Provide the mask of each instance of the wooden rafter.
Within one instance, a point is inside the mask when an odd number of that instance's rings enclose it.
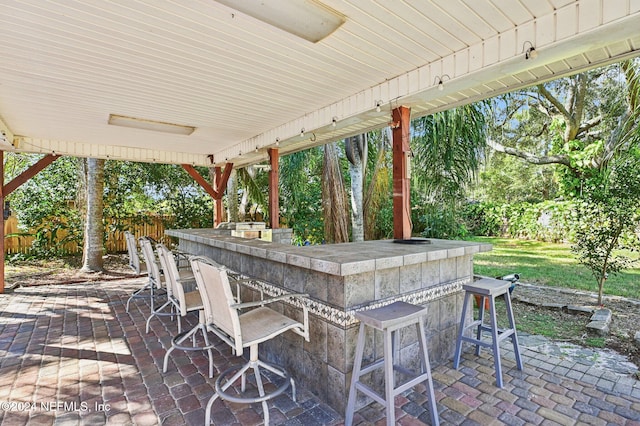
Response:
[[[183,164],[181,165],[192,177],[209,195],[216,200],[220,200],[222,197],[228,181],[231,172],[233,167],[233,163],[227,163],[225,166],[224,171],[219,181],[216,178],[216,186],[215,188],[201,176],[193,166],[188,164]]]
[[[2,193],[3,197],[8,195],[16,189],[21,185],[25,183],[34,176],[50,164],[59,158],[59,156],[51,155],[46,155],[41,159],[12,180],[12,181],[7,184],[3,186]]]

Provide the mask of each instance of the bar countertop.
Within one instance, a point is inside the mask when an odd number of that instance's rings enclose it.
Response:
[[[176,229],[164,231],[167,235],[190,241],[201,243],[227,250],[309,269],[332,275],[345,276],[371,271],[463,256],[491,250],[492,245],[474,242],[451,240],[430,239],[430,244],[398,244],[390,240],[374,240],[361,242],[305,246],[296,246],[253,239],[247,239],[225,235],[212,228],[202,229]]]

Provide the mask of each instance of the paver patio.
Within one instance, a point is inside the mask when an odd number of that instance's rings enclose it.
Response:
[[[213,392],[214,379],[208,378],[208,360],[202,353],[173,352],[167,373],[162,373],[162,359],[177,326],[167,318],[154,319],[149,335],[144,330],[149,308],[145,301],[133,302],[129,313],[125,313],[125,303],[130,293],[142,283],[141,279],[23,288],[0,297],[0,425],[98,425],[103,424],[126,425],[201,425],[204,420],[204,407]],[[485,350],[480,358],[465,352],[460,371],[453,370],[450,363],[436,367],[433,372],[441,424],[466,425],[583,424],[606,425],[640,425],[640,383],[631,377],[613,373],[588,364],[537,353],[524,349],[525,370],[519,373],[508,353],[503,363],[505,387],[499,390],[495,385],[492,360]],[[290,392],[269,403],[272,425],[339,425],[343,423],[342,414],[334,411],[314,396],[311,390],[298,388],[298,402],[292,401]],[[396,398],[397,423],[403,425],[429,424],[424,388],[420,385]],[[250,425],[262,423],[261,404],[243,405],[218,401],[213,405],[215,425]],[[384,411],[381,405],[373,404],[356,413],[356,424],[384,424]],[[219,342],[214,353],[216,375],[236,361],[225,343]],[[198,320],[194,315],[185,321],[187,328]]]

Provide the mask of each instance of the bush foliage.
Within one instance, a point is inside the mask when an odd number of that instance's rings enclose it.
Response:
[[[466,205],[462,212],[463,221],[468,232],[473,235],[494,236],[500,236],[554,242],[565,242],[573,240],[573,224],[576,218],[576,203],[572,201],[546,201],[539,203],[520,202],[516,203],[470,203]]]

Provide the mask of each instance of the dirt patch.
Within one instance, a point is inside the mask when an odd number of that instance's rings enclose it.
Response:
[[[563,336],[561,340],[590,347],[599,336],[588,332],[586,326],[589,322],[590,314],[575,312],[570,312],[565,308],[560,308],[556,306],[580,306],[594,310],[598,308],[596,295],[572,290],[525,285],[517,285],[513,293],[514,302],[513,306],[517,324],[519,318],[529,315],[542,313],[551,316],[557,324],[562,324],[564,329],[573,330],[569,335]],[[635,343],[634,334],[640,330],[640,301],[631,300],[618,297],[605,297],[603,308],[609,309],[613,312],[609,335],[604,336],[604,346],[628,357],[629,360],[640,367],[640,347]]]
[[[82,259],[76,256],[52,260],[35,260],[6,265],[5,270],[5,285],[7,289],[40,285],[67,284],[91,281],[107,281],[135,277],[133,271],[129,268],[127,255],[112,254],[104,257],[104,271],[93,273],[83,273],[79,272],[82,265]]]

